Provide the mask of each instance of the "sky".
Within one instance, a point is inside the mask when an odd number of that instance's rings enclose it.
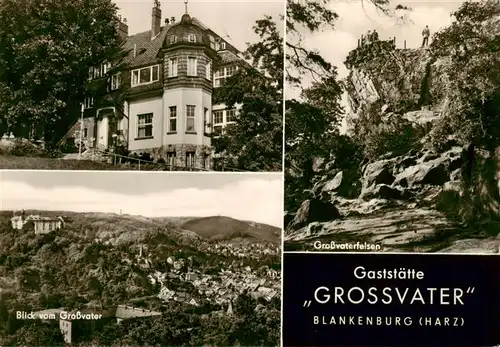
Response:
[[[217,1],[203,0],[188,0],[188,13],[199,20],[241,51],[245,50],[247,42],[253,43],[259,40],[252,30],[256,20],[262,19],[266,15],[270,15],[279,22],[279,16],[284,14],[284,0],[221,0]],[[150,30],[151,26],[151,13],[154,0],[113,0],[119,8],[119,14],[127,19],[129,30],[129,35]],[[165,18],[175,17],[178,21],[185,12],[184,0],[160,0],[163,24]],[[279,27],[283,28],[283,21]]]
[[[282,185],[282,178],[280,173],[199,173],[132,172],[68,171],[14,171],[2,170],[0,174],[0,210],[14,210],[27,209],[84,212],[120,213],[150,217],[192,216],[197,217],[215,216],[219,215],[281,227],[283,206]]]
[[[409,7],[413,10],[404,13],[406,21],[398,21],[383,13],[368,1],[354,0],[341,1],[331,0],[329,8],[338,14],[339,18],[334,22],[335,26],[334,30],[325,27],[322,31],[311,34],[304,31],[305,36],[304,43],[307,48],[318,50],[324,58],[338,68],[339,79],[347,76],[349,72],[343,63],[349,52],[357,47],[357,42],[361,35],[375,29],[379,34],[380,39],[388,39],[395,36],[397,48],[403,48],[405,39],[407,48],[419,48],[422,42],[421,32],[427,24],[432,34],[442,28],[451,24],[452,18],[450,14],[457,9],[465,1],[451,1],[447,0],[435,1],[391,1],[390,8],[394,8],[399,4]],[[287,99],[299,97],[299,89],[287,89]],[[306,78],[303,84],[304,87],[310,84],[311,79]],[[346,96],[344,94],[342,105],[347,106]],[[399,11],[399,17],[403,14]]]

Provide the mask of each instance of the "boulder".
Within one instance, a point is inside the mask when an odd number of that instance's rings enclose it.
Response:
[[[402,173],[398,174],[392,186],[398,185],[402,187],[412,187],[416,185],[435,185],[440,186],[450,180],[448,168],[448,164],[444,158],[441,157],[432,161],[431,161],[418,164],[405,169]]]
[[[327,192],[332,192],[338,189],[341,185],[343,181],[343,172],[341,171],[339,171],[332,180],[328,181],[324,186],[322,190],[322,191]]]
[[[436,159],[440,157],[440,155],[435,153],[429,152],[427,152],[421,157],[419,161],[422,163],[428,162]]]
[[[450,160],[449,167],[449,171],[452,172],[463,167],[464,161],[462,157],[455,157]]]
[[[367,177],[371,177],[372,176],[376,173],[381,171],[383,169],[387,169],[391,172],[396,163],[398,158],[393,158],[389,159],[379,160],[367,164],[362,167],[362,172],[363,176]]]
[[[449,181],[449,175],[447,169],[444,164],[443,166],[442,164],[430,168],[425,174],[422,179],[420,183],[423,184],[435,185],[440,186],[444,184],[445,182]]]
[[[445,191],[453,191],[457,192],[461,195],[463,192],[463,188],[461,182],[461,181],[456,180],[454,181],[449,181],[444,184],[442,190]]]
[[[331,202],[316,198],[314,198],[309,200],[305,200],[301,205],[292,221],[287,228],[289,230],[297,230],[302,228],[313,222],[325,222],[337,219],[341,216],[338,210]]]
[[[375,198],[392,200],[390,199],[398,200],[402,199],[406,199],[409,195],[403,191],[385,184],[377,184],[379,185],[372,186],[370,190],[365,190],[365,191],[362,197],[365,200],[369,200]]]
[[[384,168],[372,174],[371,178],[370,176],[371,182],[368,183],[391,185],[394,182],[395,178],[392,173],[388,168]]]
[[[404,168],[416,165],[417,163],[417,158],[414,156],[406,156],[401,160],[400,165],[404,167]]]

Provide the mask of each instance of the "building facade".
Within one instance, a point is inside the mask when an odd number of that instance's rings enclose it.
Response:
[[[119,34],[124,40],[124,48],[128,53],[123,62],[124,70],[109,76],[113,64],[106,62],[89,70],[89,82],[96,79],[108,78],[110,94],[126,85],[127,89],[123,104],[95,107],[93,96],[85,98],[83,109],[83,122],[79,121],[72,127],[63,139],[63,143],[73,141],[77,146],[81,145],[86,149],[111,150],[119,146],[127,148],[132,154],[149,156],[154,160],[163,160],[171,166],[205,169],[211,169],[212,157],[211,137],[223,133],[225,127],[235,121],[237,109],[229,109],[223,105],[214,105],[212,99],[213,91],[245,64],[240,52],[196,18],[192,17],[186,12],[178,22],[174,17],[165,19],[162,27],[162,15],[159,2],[155,1],[152,9],[151,30],[129,36],[126,21],[122,20],[118,25]]]
[[[55,230],[61,229],[64,224],[64,221],[62,217],[46,217],[35,215],[31,215],[27,217],[23,215],[16,215],[11,218],[11,222],[12,228],[17,230],[21,230],[28,224],[32,224],[35,234],[46,234],[51,232]]]
[[[58,309],[59,327],[65,342],[71,344],[80,341],[82,336],[88,335],[98,331],[102,331],[102,328],[111,321],[115,319],[118,324],[125,320],[143,320],[156,318],[162,315],[160,312],[123,305],[98,309],[92,308],[74,310],[65,314],[63,319],[59,313],[66,312],[62,309]],[[81,314],[81,318],[77,317],[73,318],[77,314]]]

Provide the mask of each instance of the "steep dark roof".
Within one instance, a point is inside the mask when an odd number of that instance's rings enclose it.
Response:
[[[243,59],[237,56],[239,55],[237,55],[231,51],[227,50],[225,50],[218,53],[218,54],[221,59],[221,63],[224,64],[240,61]]]
[[[158,53],[161,49],[166,34],[170,26],[162,26],[161,30],[153,40],[151,40],[151,31],[142,32],[128,37],[123,48],[130,53],[128,55],[123,62],[131,68],[149,65],[158,61],[157,56]],[[134,47],[135,46],[136,55],[134,58]]]
[[[160,61],[157,56],[161,49],[167,33],[172,26],[179,24],[180,23],[174,23],[174,24],[163,26],[155,38],[151,41],[151,30],[143,32],[128,37],[124,45],[124,49],[130,53],[125,57],[123,62],[128,65],[129,68],[133,68],[150,65]],[[235,53],[228,51],[219,52],[223,63],[235,62],[236,61],[241,60]],[[204,30],[209,30],[209,28],[196,18],[191,18],[192,23]],[[135,46],[136,55],[134,58],[134,44]]]

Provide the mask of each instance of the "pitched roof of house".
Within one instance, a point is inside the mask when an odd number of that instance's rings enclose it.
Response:
[[[144,309],[122,305],[118,305],[116,309],[115,316],[117,318],[126,319],[138,317],[141,317],[158,316],[163,314],[160,312]]]
[[[130,53],[125,58],[123,62],[131,68],[147,65],[158,61],[157,56],[158,53],[161,49],[167,32],[171,25],[161,27],[161,31],[152,41],[151,36],[151,30],[139,33],[128,37],[124,45],[124,49]],[[134,45],[135,47],[136,54],[134,57]]]
[[[151,39],[151,30],[146,31],[129,36],[124,43],[124,49],[129,52],[123,61],[130,68],[146,66],[162,60],[157,58],[158,54],[161,50],[168,30],[179,23],[179,22],[163,26],[162,26],[159,32],[154,39]],[[228,49],[218,53],[224,63],[240,61],[241,59],[238,55]],[[198,19],[192,16],[192,23],[198,26],[204,30],[209,30],[209,28]],[[134,45],[136,54],[134,58]]]
[[[233,52],[228,50],[224,50],[224,51],[219,52],[219,57],[221,58],[221,62],[224,64],[229,63],[240,61],[243,59],[241,58]]]

